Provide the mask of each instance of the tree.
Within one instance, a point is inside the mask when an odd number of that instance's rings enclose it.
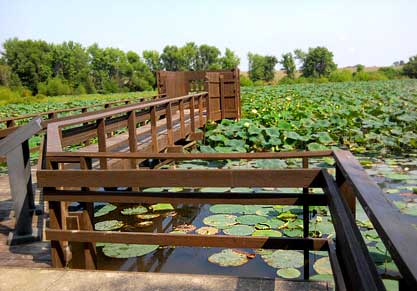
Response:
[[[286,72],[286,73],[289,78],[293,79],[295,78],[295,74],[296,68],[293,56],[291,52],[282,55],[282,59],[280,62]]]
[[[176,71],[180,70],[180,65],[181,61],[180,60],[180,56],[178,47],[173,45],[173,46],[168,45],[164,47],[163,52],[161,55],[161,59],[163,64],[164,69],[168,71]]]
[[[356,65],[356,72],[358,72],[356,73],[363,72],[365,68],[365,66],[361,64],[357,64],[359,65]]]
[[[199,47],[193,42],[188,42],[190,43],[186,43],[183,47],[179,48],[179,69],[182,70],[187,71],[185,70],[192,71],[197,70],[198,66],[199,51]]]
[[[275,67],[278,62],[275,56],[261,56],[263,55],[249,53],[248,55],[249,65],[249,78],[254,82],[261,80],[262,81],[272,81],[274,78]]]
[[[217,70],[221,68],[219,57],[221,53],[219,49],[217,47],[204,44],[199,46],[199,51],[197,63],[196,70]]]
[[[9,66],[1,64],[0,65],[0,85],[3,86],[9,87],[13,89],[16,89],[20,87],[21,85],[20,79],[18,77],[15,73],[13,73]]]
[[[300,49],[295,49],[294,52],[295,59],[297,60],[299,64],[299,68],[302,68],[304,61],[305,61],[306,53]]]
[[[221,67],[223,69],[233,69],[239,66],[240,62],[240,58],[238,56],[237,57],[233,51],[227,48],[226,48],[224,56],[220,59]]]
[[[145,63],[152,72],[154,74],[156,74],[156,72],[163,69],[163,67],[160,56],[159,52],[154,50],[146,50],[144,51],[143,51],[142,55]]]
[[[334,71],[337,67],[333,60],[333,53],[328,50],[327,48],[323,47],[318,47],[314,48],[309,48],[309,52],[305,55],[302,69],[304,77],[328,77],[332,71]]]
[[[403,68],[403,73],[407,76],[411,78],[417,78],[417,54],[416,56],[410,57],[408,63],[405,64]]]

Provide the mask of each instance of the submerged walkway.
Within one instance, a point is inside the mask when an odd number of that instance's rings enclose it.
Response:
[[[106,271],[69,270],[47,269],[10,268],[0,267],[0,290],[77,290],[100,290],[104,291],[123,290],[162,291],[166,290],[207,291],[217,290],[228,291],[242,290],[249,291],[262,290],[266,291],[285,290],[332,290],[331,286],[324,282],[303,282],[256,278],[247,278],[207,275],[170,274],[162,273],[145,273],[141,272],[133,273],[128,272]]]

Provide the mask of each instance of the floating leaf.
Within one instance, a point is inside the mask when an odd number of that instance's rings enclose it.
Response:
[[[94,217],[98,217],[103,216],[107,214],[116,209],[118,207],[110,203],[105,205],[96,211],[95,210]]]
[[[213,215],[203,218],[203,223],[207,225],[222,229],[229,227],[229,226],[237,224],[236,218],[238,218],[234,215],[226,214],[215,214],[217,215]]]
[[[214,235],[218,233],[220,231],[217,228],[213,227],[202,227],[200,228],[195,231],[197,234],[204,235]]]
[[[332,274],[332,270],[330,262],[329,257],[324,257],[315,261],[315,262],[313,265],[314,270],[319,274]]]
[[[258,215],[263,216],[277,216],[279,213],[276,209],[272,208],[261,208],[256,211],[257,216]]]
[[[136,222],[136,227],[143,228],[149,227],[153,225],[153,222],[151,221],[145,221],[137,223]]]
[[[303,235],[303,230],[299,229],[286,229],[284,230],[283,231],[284,235],[288,236],[289,237],[302,237]]]
[[[230,227],[223,230],[224,233],[230,235],[247,236],[252,234],[255,230],[255,228],[251,226],[247,225],[234,225]]]
[[[209,208],[210,212],[218,214],[239,214],[243,213],[245,208],[244,207],[243,205],[235,204],[216,204],[212,206]]]
[[[240,216],[236,219],[238,223],[248,225],[255,225],[258,223],[262,223],[267,221],[268,219],[265,217],[257,215],[244,215]]]
[[[292,213],[289,211],[285,211],[278,215],[278,218],[282,220],[292,220],[297,218],[297,215]]]
[[[298,270],[294,268],[283,268],[285,269],[280,269],[277,271],[277,275],[283,278],[290,279],[298,278],[301,274],[302,273]]]
[[[231,189],[228,187],[203,187],[205,188],[200,188],[200,192],[210,192],[221,193],[229,191]]]
[[[191,224],[184,224],[176,226],[174,230],[186,232],[186,233],[191,232],[196,229],[196,226],[195,226]]]
[[[95,230],[104,231],[106,231],[120,229],[125,224],[121,221],[115,220],[109,220],[105,221],[99,222],[95,224]]]
[[[385,178],[396,181],[406,180],[410,178],[410,176],[408,175],[396,173],[389,173],[384,175],[385,177]]]
[[[264,159],[262,160],[258,160],[256,161],[256,165],[258,168],[269,169],[281,169],[286,167],[287,165],[285,161],[277,159]]]
[[[271,254],[267,254],[261,255],[265,262],[269,265],[274,268],[299,268],[303,266],[304,264],[304,258],[303,254],[297,251],[289,250],[278,250],[276,251],[275,251]]]
[[[162,188],[158,188],[154,187],[152,188],[148,188],[141,190],[144,192],[162,192],[166,189]]]
[[[282,233],[280,231],[276,230],[255,230],[252,234],[252,236],[258,236],[275,237],[282,237]]]
[[[136,217],[143,220],[147,220],[154,219],[160,217],[160,214],[138,214],[140,215],[136,215]]]
[[[126,208],[121,211],[121,214],[126,215],[134,215],[143,214],[149,211],[148,210],[146,207],[140,205],[132,208]]]
[[[169,203],[156,203],[158,204],[150,205],[152,206],[148,207],[154,211],[167,211],[174,210],[174,207]]]
[[[156,245],[151,245],[133,244],[128,244],[116,243],[112,244],[105,244],[102,250],[105,255],[109,257],[116,258],[124,258],[137,257],[145,255],[150,253],[156,250],[160,246]]]
[[[212,255],[208,258],[208,261],[214,264],[224,267],[240,266],[248,262],[248,260],[247,256],[229,249],[225,249],[218,253],[216,253]]]

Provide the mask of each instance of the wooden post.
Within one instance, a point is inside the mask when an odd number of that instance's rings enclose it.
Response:
[[[219,87],[220,93],[220,105],[221,115],[221,119],[224,119],[225,117],[225,110],[226,110],[225,106],[224,89],[224,77],[225,76],[221,75],[219,77],[220,85],[220,89]]]
[[[303,206],[303,237],[308,239],[309,235],[309,207],[308,203],[304,203]],[[309,267],[310,263],[309,258],[309,251],[308,249],[304,249],[304,280],[309,280]],[[307,169],[309,165],[309,161],[307,157],[303,157],[302,160],[302,168]],[[303,188],[303,195],[308,195],[309,193],[309,188]]]
[[[152,149],[154,153],[158,153],[159,151],[157,135],[157,127],[156,106],[152,106],[151,109],[150,115],[151,121],[151,131],[152,145]]]
[[[137,144],[136,125],[136,115],[135,111],[132,111],[128,113],[128,120],[129,148],[130,152],[137,152]],[[136,159],[131,159],[130,161],[132,170],[137,168],[137,163]]]
[[[203,97],[201,94],[199,97],[198,95],[198,100],[199,116],[199,127],[203,127],[204,126],[203,117]]]
[[[97,130],[98,142],[98,146],[99,152],[106,152],[107,150],[106,144],[105,125],[105,119],[103,118],[96,121],[97,123]],[[107,169],[107,159],[105,158],[100,158],[100,168],[103,169]]]
[[[51,262],[53,267],[58,268],[62,268],[66,266],[66,262],[64,249],[61,241],[51,240]],[[61,202],[51,201],[48,203],[49,207],[49,228],[54,229],[63,229],[62,227]]]
[[[110,103],[106,103],[104,106],[105,109],[107,109],[111,107],[111,104]],[[114,132],[108,132],[107,135],[108,138],[112,137],[113,133]],[[107,118],[107,119],[111,119],[109,118],[111,117]]]
[[[336,165],[336,182],[339,188],[339,190],[347,204],[354,218],[356,217],[356,196],[351,185],[350,184],[345,178],[343,174],[337,164]]]
[[[179,102],[179,106],[180,120],[180,132],[181,138],[185,138],[185,124],[184,107],[184,101],[182,98]]]
[[[167,102],[169,103],[166,106],[166,118],[167,136],[167,146],[171,146],[174,144],[174,140],[172,124],[172,109],[171,102]]]
[[[85,146],[91,145],[90,144],[90,140],[88,139],[83,142]],[[83,113],[86,113],[87,112],[87,108],[85,107],[81,109],[82,114]],[[83,123],[83,127],[84,126],[88,125],[87,121],[86,123]]]
[[[195,133],[195,105],[194,96],[191,96],[190,103],[190,121],[191,129],[191,133]]]

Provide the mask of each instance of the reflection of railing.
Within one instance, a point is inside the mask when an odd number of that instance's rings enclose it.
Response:
[[[334,274],[334,278],[338,289],[371,290],[383,289],[383,285],[354,220],[356,197],[362,205],[400,270],[401,286],[415,286],[417,275],[416,261],[412,255],[417,252],[415,241],[415,230],[401,221],[396,210],[349,152],[341,151],[263,153],[199,154],[147,153],[134,152],[130,153],[89,153],[83,152],[71,153],[46,151],[44,158],[52,168],[45,167],[38,172],[38,184],[43,187],[44,199],[49,201],[51,220],[50,228],[46,230],[47,239],[52,240],[52,257],[54,266],[58,267],[66,265],[65,258],[60,250],[62,241],[84,242],[92,248],[95,242],[132,243],[203,247],[255,248],[276,249],[293,249],[304,250],[305,258],[305,279],[308,279],[308,250],[328,250]],[[200,204],[206,203],[266,204],[299,205],[303,206],[304,238],[267,237],[213,236],[186,234],[103,232],[84,227],[83,222],[91,226],[92,213],[88,213],[80,219],[62,212],[60,202],[70,202],[75,201],[87,204],[97,201],[139,203],[156,203],[160,202]],[[178,169],[161,170],[157,169],[130,169],[120,170],[112,169],[98,170],[86,169],[82,164],[91,164],[93,160],[119,159],[124,160],[138,160],[150,158],[165,160],[191,160],[195,159],[212,160],[255,159],[302,159],[302,169],[255,169],[251,170],[233,169],[182,170]],[[204,193],[198,192],[180,193],[148,193],[137,191],[138,187],[269,187],[282,188],[293,187],[304,188],[303,193]],[[309,237],[309,206],[320,206],[328,204],[336,232],[336,244],[331,240]],[[336,176],[335,180],[325,169],[308,168],[310,159],[323,156],[334,157],[336,164]],[[100,187],[130,187],[130,191],[96,191]],[[62,170],[63,165],[69,161],[80,165],[81,170]],[[78,229],[65,228],[65,221],[77,220]],[[322,188],[325,194],[309,194],[308,188]],[[94,267],[94,255],[86,259],[86,265]]]

